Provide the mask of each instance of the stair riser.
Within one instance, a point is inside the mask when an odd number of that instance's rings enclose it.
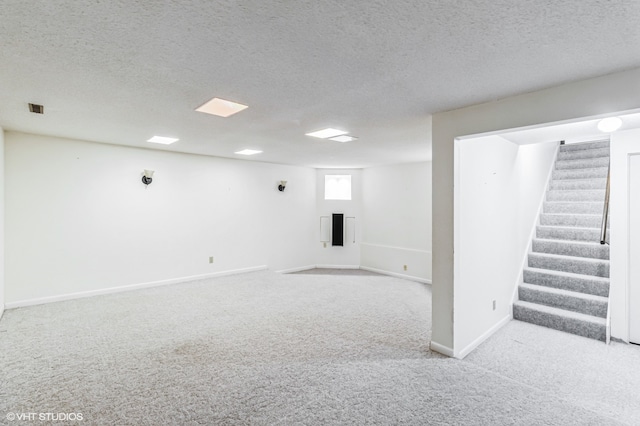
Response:
[[[598,190],[606,190],[606,179],[586,179],[582,180],[578,179],[569,180],[568,178],[564,180],[552,180],[550,184],[550,190],[587,190],[591,189]]]
[[[601,215],[579,215],[557,214],[542,214],[540,217],[540,224],[544,226],[553,226],[576,227],[596,228],[600,228],[602,219]]]
[[[605,198],[605,190],[552,190],[547,192],[547,201],[583,201],[581,202],[590,201],[603,201]]]
[[[556,169],[553,171],[552,178],[555,180],[572,179],[583,179],[602,178],[606,178],[608,170],[608,167],[598,167],[600,168],[584,169],[568,169],[560,170]]]
[[[611,142],[604,140],[602,141],[597,141],[585,143],[571,144],[560,145],[560,153],[585,150],[600,149],[609,148]]]
[[[592,168],[601,167],[608,167],[609,163],[609,157],[599,157],[597,158],[593,158],[570,160],[564,160],[556,161],[555,169],[557,170],[588,169]]]
[[[565,295],[559,295],[542,291],[537,291],[529,288],[519,287],[519,300],[535,303],[590,315],[602,318],[606,318],[607,310],[607,303],[602,301],[587,300],[577,297],[573,297]]]
[[[545,201],[543,208],[544,213],[573,214],[592,214],[596,215],[598,214],[602,215],[603,211],[604,202],[561,202]]]
[[[593,243],[600,242],[600,230],[595,228],[573,228],[569,227],[565,228],[559,228],[538,226],[536,232],[536,237],[542,239],[570,240],[574,241],[595,242]]]
[[[606,335],[606,327],[603,325],[590,323],[572,318],[566,318],[550,314],[537,312],[521,306],[514,305],[514,318],[518,320],[527,322],[586,337],[601,341],[605,341]]]
[[[544,253],[571,256],[596,259],[609,260],[610,256],[609,246],[600,244],[592,245],[573,244],[565,242],[540,240],[534,239],[532,245],[533,252],[540,253]]]
[[[571,160],[592,158],[605,157],[610,157],[610,151],[609,147],[604,147],[606,148],[592,149],[577,150],[569,151],[565,151],[559,152],[558,156],[558,160]]]
[[[601,282],[587,277],[569,277],[554,275],[550,273],[529,270],[525,269],[523,274],[525,283],[540,285],[558,289],[572,291],[606,297],[608,297],[609,291],[609,284],[605,282]]]
[[[586,260],[579,258],[563,259],[545,257],[532,252],[528,257],[528,266],[534,268],[568,272],[577,274],[608,278],[609,276],[609,262],[602,260]]]

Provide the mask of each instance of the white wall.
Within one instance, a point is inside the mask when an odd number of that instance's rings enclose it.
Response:
[[[517,286],[521,281],[523,263],[529,250],[531,235],[537,221],[537,216],[544,194],[552,167],[558,143],[543,143],[519,146],[499,136],[494,135],[456,141],[455,176],[455,240],[454,269],[457,300],[454,322],[460,325],[460,331],[455,336],[455,346],[462,349],[455,355],[463,357],[512,317],[511,303]]]
[[[4,195],[5,179],[4,144],[4,130],[0,126],[0,319],[4,311],[5,303],[5,256],[4,243],[5,239],[4,232],[4,216],[5,208]]]
[[[312,246],[316,248],[315,253],[315,264],[321,267],[329,267],[358,268],[360,264],[363,216],[362,201],[362,169],[317,169],[316,174],[316,215],[314,219],[314,242]],[[343,247],[332,247],[331,243],[327,243],[326,248],[320,240],[320,217],[325,216],[331,217],[332,213],[343,213],[345,217],[355,217],[355,244],[352,238],[345,238]],[[324,183],[326,174],[351,175],[352,187],[352,200],[324,200]],[[345,231],[347,225],[345,221]]]
[[[640,106],[640,101],[637,96],[640,91],[640,69],[627,71],[507,98],[497,101],[437,114],[433,117],[433,279],[433,316],[432,347],[449,355],[464,348],[457,347],[463,341],[454,339],[455,334],[464,333],[469,324],[454,322],[454,311],[458,309],[458,295],[454,294],[454,141],[458,137],[572,119],[635,109]]]
[[[363,170],[363,186],[362,193],[364,217],[362,250],[361,251],[361,267],[400,276],[404,276],[424,282],[431,283],[431,215],[431,162],[416,163],[368,168]]]
[[[535,232],[535,227],[538,223],[541,210],[557,155],[559,147],[559,142],[544,142],[519,146],[516,167],[518,171],[518,224],[517,245],[521,261],[526,261],[525,257],[531,245],[531,240]]]
[[[313,247],[317,240],[316,203],[316,173],[313,169],[99,144],[11,132],[5,134],[6,172],[6,302],[16,304],[31,300],[105,289],[265,266],[277,270],[315,263]],[[147,187],[140,181],[143,169],[155,170],[152,184]],[[276,185],[281,180],[288,180],[286,191],[279,192]],[[209,264],[209,256],[214,256],[215,263]]]
[[[630,256],[630,246],[633,242],[629,241],[630,228],[628,223],[639,219],[629,216],[629,154],[640,154],[640,129],[612,133],[611,138],[610,217],[610,296],[611,318],[611,336],[629,342],[629,326],[630,310],[628,309],[629,291],[631,285],[638,284],[629,281],[629,269],[632,263]]]
[[[518,198],[518,172],[515,168],[518,151],[518,146],[498,136],[489,136],[481,138],[457,142],[456,179],[455,224],[455,278],[456,306],[454,322],[461,326],[455,336],[455,347],[465,348],[499,321],[510,314],[509,306],[511,291],[518,275],[519,262],[514,249],[517,242]],[[496,299],[496,311],[491,307]]]

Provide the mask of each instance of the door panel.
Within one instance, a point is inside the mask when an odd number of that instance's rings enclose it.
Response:
[[[629,289],[630,341],[636,343],[640,344],[640,155],[631,155],[629,158]]]

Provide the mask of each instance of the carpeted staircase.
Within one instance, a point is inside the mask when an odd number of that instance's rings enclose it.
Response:
[[[515,319],[603,341],[606,339],[606,323],[609,289],[609,245],[600,245],[600,233],[609,161],[609,141],[561,145],[550,185],[528,259],[528,266],[524,270],[524,279],[518,290],[519,301],[514,303],[513,312]]]

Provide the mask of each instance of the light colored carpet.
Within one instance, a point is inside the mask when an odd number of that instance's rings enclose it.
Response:
[[[431,303],[430,286],[385,276],[277,274],[266,271],[7,311],[0,322],[0,424],[10,413],[83,413],[83,422],[49,422],[53,424],[181,425],[362,424],[432,424],[487,425],[578,424],[583,425],[638,424],[640,407],[630,383],[637,374],[616,369],[621,366],[637,368],[639,350],[619,344],[606,347],[598,342],[572,335],[568,349],[560,344],[555,330],[527,331],[531,325],[513,321],[463,362],[429,352]],[[573,367],[577,356],[571,348],[600,356]],[[525,330],[535,342],[515,343]],[[559,375],[555,370],[564,364],[570,369]],[[31,424],[16,420],[6,424]],[[572,357],[559,361],[556,355]]]

